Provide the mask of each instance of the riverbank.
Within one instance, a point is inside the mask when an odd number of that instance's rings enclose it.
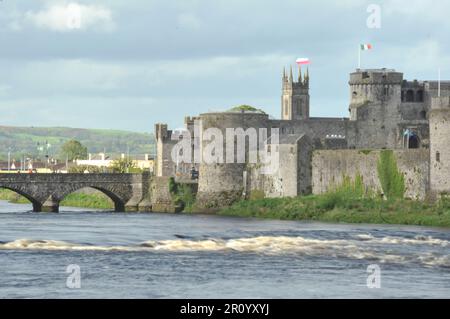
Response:
[[[315,221],[341,223],[391,224],[442,227],[450,227],[450,200],[442,200],[437,203],[431,203],[401,199],[393,200],[387,200],[372,198],[345,198],[339,194],[329,193],[331,194],[304,196],[306,197],[262,199],[242,201],[219,211],[219,215],[229,216],[250,217],[270,219]]]
[[[60,204],[61,206],[70,207],[88,208],[97,209],[101,209],[110,210],[114,209],[114,203],[107,197],[101,193],[94,190],[86,192],[81,191],[70,194],[66,196],[64,200]],[[25,204],[30,203],[26,198],[18,194],[8,190],[4,189],[0,189],[0,200],[5,200],[11,203],[21,204]]]
[[[389,224],[410,225],[440,227],[450,227],[450,200],[442,200],[437,203],[399,199],[393,200],[385,200],[371,197],[367,198],[360,198],[346,195],[342,193],[328,193],[328,194],[289,198],[270,198],[240,201],[229,207],[223,208],[216,213],[219,215],[228,216],[286,220],[297,220],[342,223]],[[61,202],[61,206],[110,210],[114,209],[114,204],[109,198],[99,192],[90,190],[91,191],[80,191],[69,195]],[[9,190],[0,189],[0,200],[6,200],[12,203],[30,203],[27,199]],[[188,208],[184,213],[191,213]]]

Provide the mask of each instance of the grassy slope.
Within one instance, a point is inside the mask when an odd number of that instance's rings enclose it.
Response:
[[[0,159],[4,160],[9,146],[12,149],[13,157],[21,155],[38,156],[37,143],[43,144],[47,141],[53,146],[49,149],[50,154],[57,154],[61,145],[71,139],[75,139],[87,146],[90,153],[106,152],[116,154],[125,153],[128,146],[131,154],[142,154],[154,152],[154,139],[153,134],[128,132],[124,131],[112,130],[84,129],[58,127],[48,128],[26,127],[14,127],[0,126]]]
[[[290,220],[303,220],[332,222],[355,223],[392,224],[450,227],[450,200],[442,201],[436,204],[406,200],[387,201],[379,199],[345,199],[337,197],[332,194],[325,195],[277,199],[264,199],[245,201],[240,202],[228,208],[223,209],[218,213],[222,215]]]

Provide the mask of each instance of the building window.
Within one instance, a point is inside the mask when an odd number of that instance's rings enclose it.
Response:
[[[414,91],[412,90],[408,90],[406,94],[406,102],[414,102]]]
[[[294,154],[294,147],[291,147],[290,149],[290,153],[293,154]]]
[[[420,118],[422,119],[426,119],[427,117],[427,112],[425,111],[421,111],[420,114]]]
[[[416,101],[419,102],[424,102],[424,94],[423,90],[418,90],[420,91],[417,91],[416,97]]]
[[[440,152],[436,152],[436,162],[440,162]]]
[[[416,149],[420,148],[420,142],[419,138],[415,135],[411,135],[408,140],[408,148],[411,149]]]
[[[387,96],[389,95],[389,87],[387,86],[385,87],[384,88],[384,95]]]

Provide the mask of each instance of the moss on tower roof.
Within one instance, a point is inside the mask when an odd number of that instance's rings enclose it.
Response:
[[[228,110],[227,112],[247,112],[258,113],[267,114],[262,110],[249,105],[238,105],[240,106],[236,106]]]

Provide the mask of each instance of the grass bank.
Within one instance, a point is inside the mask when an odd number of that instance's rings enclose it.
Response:
[[[380,191],[369,190],[365,187],[362,176],[358,176],[353,180],[348,177],[344,176],[341,185],[331,186],[329,192],[321,195],[314,195],[301,197],[268,199],[264,198],[238,202],[232,206],[221,210],[219,214],[223,215],[291,220],[300,220],[347,223],[390,224],[396,224],[441,227],[450,227],[450,198],[443,198],[438,202],[415,201],[404,199],[405,189],[403,174],[399,171],[391,151],[386,151],[381,154],[378,166],[378,172],[383,191],[383,195]]]
[[[263,218],[271,219],[316,221],[346,223],[393,224],[428,226],[439,227],[450,227],[450,200],[442,200],[435,204],[401,199],[387,200],[372,198],[358,198],[346,197],[336,193],[324,194],[324,195],[288,198],[265,199],[242,201],[237,203],[232,206],[218,211],[220,215]]]
[[[106,196],[102,194],[92,193],[94,194],[87,194],[79,192],[70,194],[60,203],[60,206],[73,207],[87,208],[100,209],[114,209],[114,205],[112,201]],[[12,203],[16,203],[25,204],[30,203],[26,198],[18,194],[8,190],[4,189],[0,189],[0,200],[4,200],[8,201]]]

